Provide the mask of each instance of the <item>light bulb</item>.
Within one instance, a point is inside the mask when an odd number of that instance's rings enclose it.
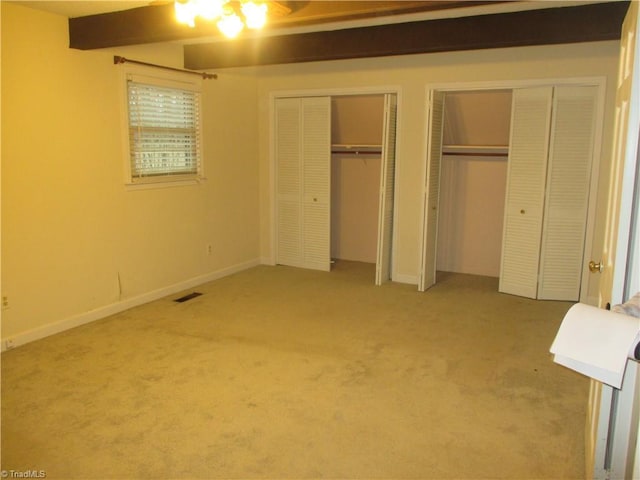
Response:
[[[189,1],[185,2],[179,1],[175,1],[174,6],[176,18],[178,22],[189,25],[191,27],[195,27],[195,16],[198,14],[193,3]]]
[[[242,4],[241,8],[246,21],[247,27],[253,29],[260,29],[265,25],[267,16],[267,5],[263,3],[264,4],[257,4],[253,2],[247,2]]]
[[[224,9],[224,5],[226,2],[226,0],[194,0],[197,4],[198,14],[203,18],[207,20],[213,20],[223,15]]]
[[[241,32],[244,27],[243,23],[239,16],[235,14],[229,15],[223,15],[217,23],[217,25],[220,30],[226,37],[230,38],[234,38]]]

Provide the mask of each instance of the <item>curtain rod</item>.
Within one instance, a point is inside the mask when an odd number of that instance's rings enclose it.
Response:
[[[130,63],[147,66],[168,70],[185,73],[197,75],[201,76],[204,79],[217,79],[217,74],[212,74],[208,73],[182,69],[154,64],[135,60],[130,59],[120,56],[115,55],[113,60],[115,64]]]

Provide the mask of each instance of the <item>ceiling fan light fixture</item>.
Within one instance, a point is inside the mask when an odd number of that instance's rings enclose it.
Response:
[[[266,23],[267,15],[267,5],[263,3],[261,4],[255,3],[251,1],[244,3],[242,3],[241,8],[243,14],[245,18],[245,22],[248,28],[253,29],[259,29],[263,27]]]
[[[234,13],[230,14],[223,15],[217,23],[219,30],[228,38],[234,38],[243,30],[244,26],[242,21],[239,16]]]
[[[216,19],[224,14],[225,0],[193,0],[197,5],[198,14],[204,19],[210,21]]]
[[[265,3],[248,0],[174,0],[174,4],[176,20],[193,28],[197,17],[211,21],[218,20],[217,25],[220,31],[228,38],[235,38],[246,26],[251,29],[260,29],[266,24],[268,7]]]
[[[174,8],[176,19],[179,23],[182,23],[188,25],[193,28],[195,25],[195,19],[198,14],[197,9],[197,3],[190,1],[185,1],[175,0],[174,4]]]

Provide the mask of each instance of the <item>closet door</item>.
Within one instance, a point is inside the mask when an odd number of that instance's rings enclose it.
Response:
[[[553,118],[551,131],[544,219],[542,231],[542,239],[538,293],[538,299],[578,301],[580,296],[581,279],[584,267],[584,246],[593,150],[597,88],[592,86],[555,86],[553,106]]]
[[[513,91],[510,144],[502,256],[499,291],[536,299],[540,255],[541,237],[552,102],[553,87],[517,89]]]
[[[302,197],[303,213],[302,231],[303,241],[303,266],[306,268],[329,271],[330,267],[330,189],[331,167],[331,112],[330,97],[311,97],[301,99],[302,117],[302,163],[303,193]]]
[[[277,242],[276,263],[285,265],[303,267],[302,222],[301,195],[302,189],[301,132],[301,117],[300,100],[296,98],[290,99],[275,99],[275,137],[276,179],[276,218]]]
[[[394,182],[396,145],[397,97],[393,94],[385,94],[384,103],[383,145],[381,167],[380,192],[380,200],[378,212],[378,235],[375,285],[379,285],[390,279],[393,218],[394,198]]]
[[[445,93],[431,90],[429,106],[428,126],[427,173],[425,187],[423,230],[423,241],[420,282],[418,290],[423,291],[435,284],[436,278],[436,259],[439,193],[440,175],[440,167],[442,156],[442,147]]]
[[[277,241],[277,251],[276,260],[278,264],[322,270],[330,270],[330,218],[329,213],[330,201],[330,97],[310,97],[306,98],[276,99],[275,106],[275,140],[277,205],[276,209]]]

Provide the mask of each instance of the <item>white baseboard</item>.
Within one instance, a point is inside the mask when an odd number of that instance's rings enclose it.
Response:
[[[203,275],[198,276],[181,282],[133,297],[61,320],[2,339],[1,346],[1,351],[16,347],[86,324],[159,299],[194,287],[256,266],[261,263],[258,258],[250,261],[235,265]]]

